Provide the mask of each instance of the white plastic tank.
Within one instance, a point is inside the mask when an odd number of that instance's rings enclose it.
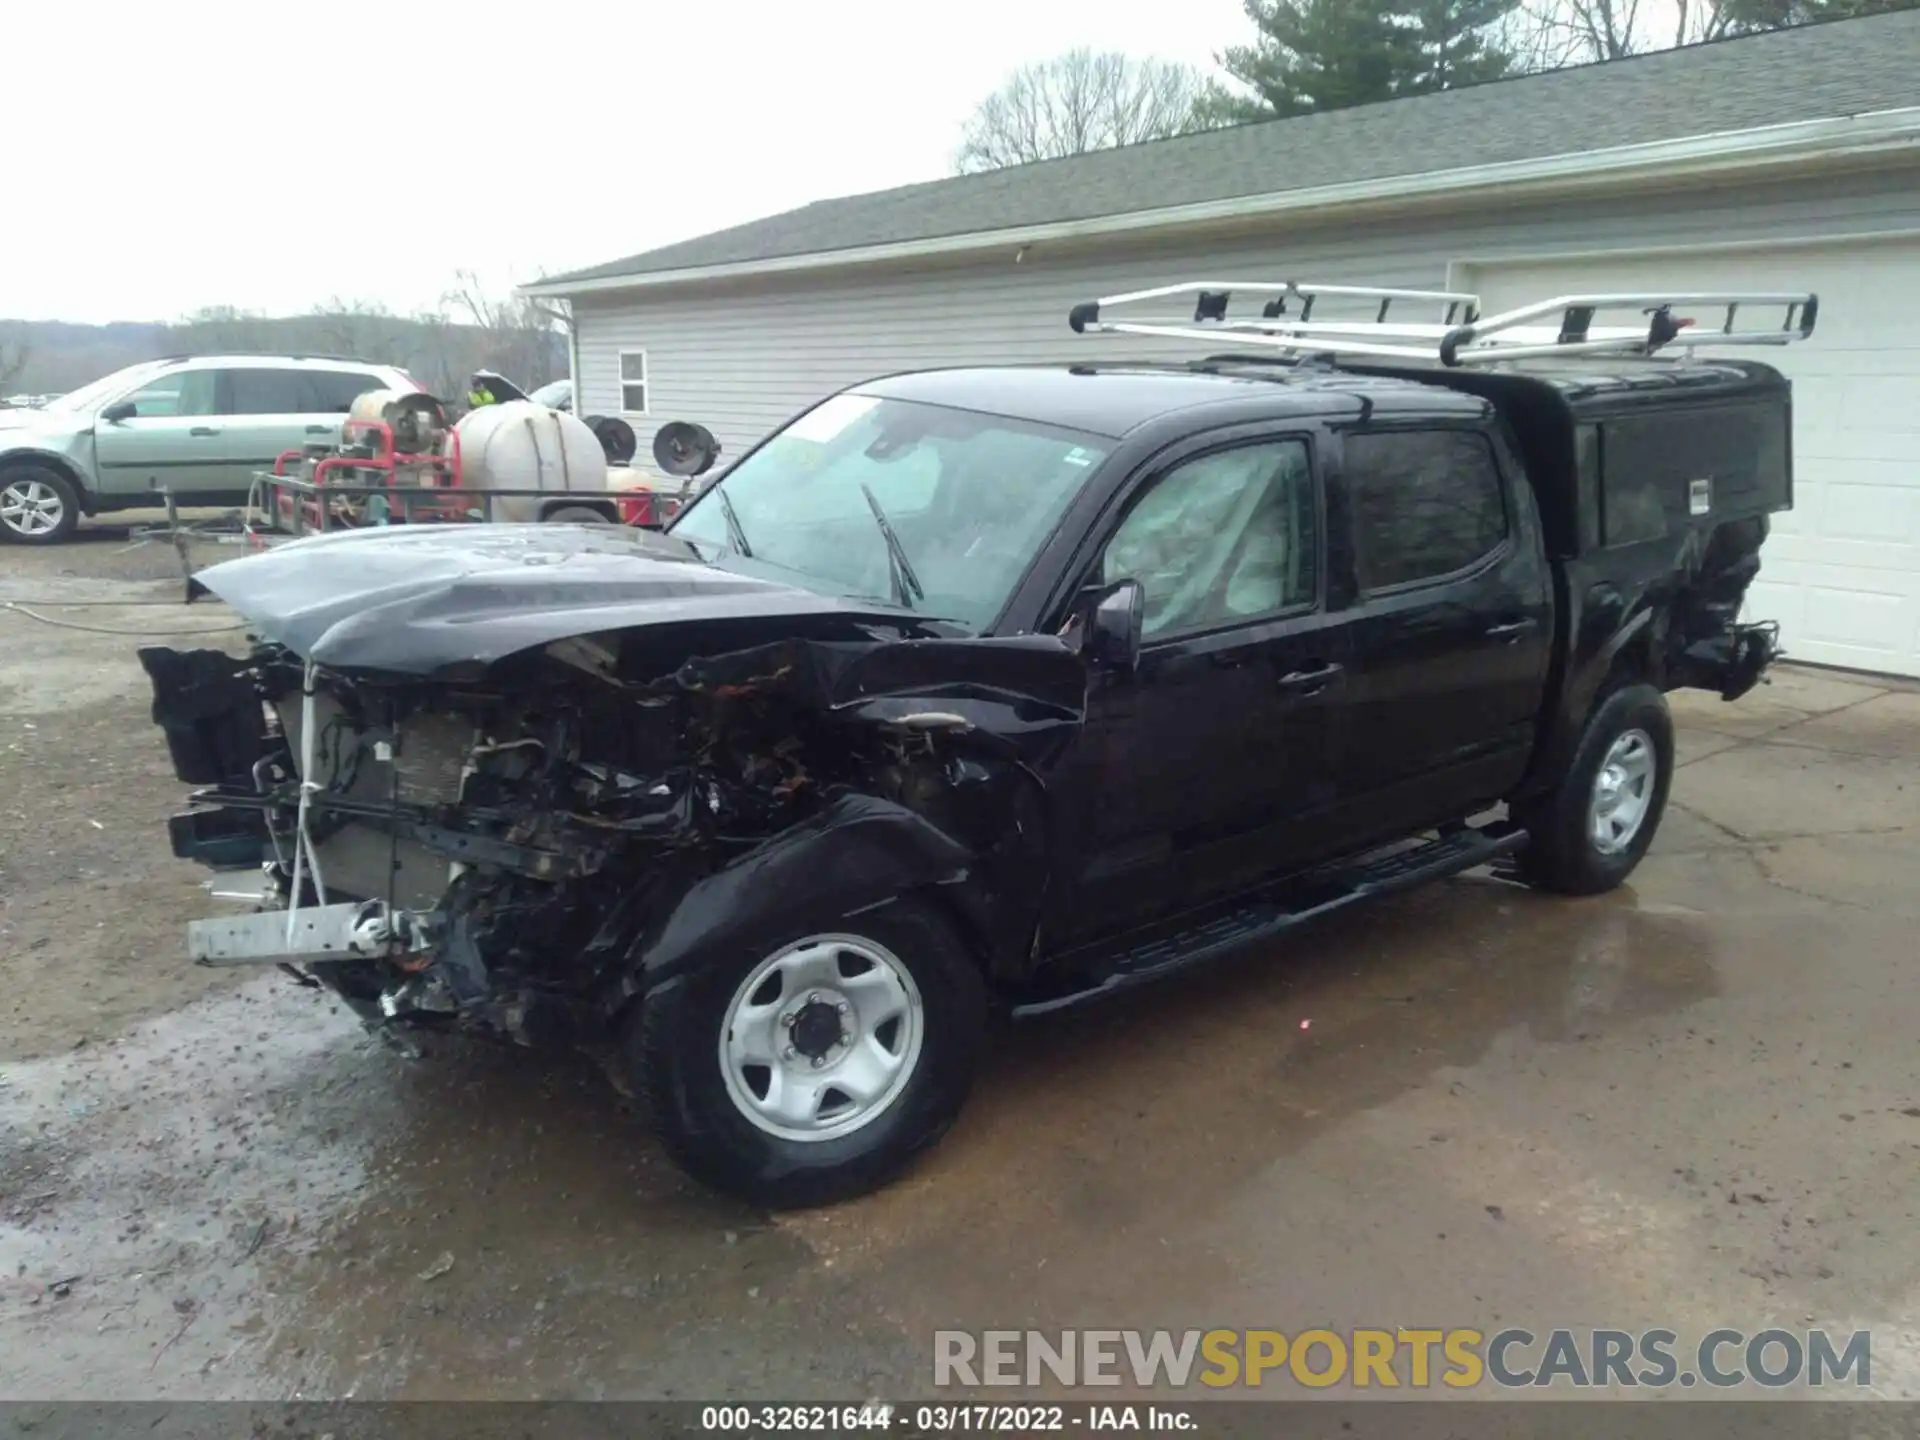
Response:
[[[529,401],[521,400],[483,406],[468,413],[454,426],[460,449],[464,486],[469,489],[607,493],[607,466],[604,449],[590,428],[578,418]],[[530,496],[496,502],[492,518],[504,522],[537,522],[543,502]]]

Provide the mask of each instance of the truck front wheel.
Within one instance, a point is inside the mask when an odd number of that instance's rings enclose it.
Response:
[[[826,1204],[877,1188],[946,1131],[960,1109],[979,1059],[986,1006],[980,969],[936,909],[919,900],[904,899],[824,929],[800,925],[768,944],[738,951],[648,992],[629,1031],[626,1060],[636,1089],[647,1097],[656,1131],[671,1154],[696,1178],[754,1204],[777,1208]]]
[[[1650,684],[1632,684],[1613,691],[1595,710],[1571,762],[1551,793],[1517,815],[1531,837],[1519,860],[1523,877],[1538,888],[1564,894],[1596,894],[1618,887],[1637,866],[1652,842],[1667,801],[1674,765],[1673,727],[1664,695]]]

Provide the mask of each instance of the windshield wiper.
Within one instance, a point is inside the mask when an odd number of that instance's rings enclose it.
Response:
[[[716,489],[714,493],[721,507],[733,548],[745,558],[753,559],[753,552],[748,542],[734,507],[723,489]]]
[[[913,600],[924,599],[925,593],[901,542],[869,485],[862,481],[861,489],[881,531],[888,550],[891,580],[895,601],[905,608],[914,609]]]

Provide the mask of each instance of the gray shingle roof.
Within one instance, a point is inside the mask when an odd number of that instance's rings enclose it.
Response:
[[[544,284],[630,276],[1125,214],[1144,210],[1531,159],[1905,107],[1920,103],[1920,9],[1718,42],[1367,106],[1285,119],[829,200],[551,279]]]

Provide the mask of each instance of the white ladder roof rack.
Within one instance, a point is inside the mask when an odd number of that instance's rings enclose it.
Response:
[[[1074,306],[1068,320],[1075,333],[1105,333],[1242,344],[1292,354],[1351,355],[1468,366],[1532,358],[1601,355],[1651,356],[1669,348],[1688,352],[1701,345],[1783,345],[1812,336],[1819,306],[1816,294],[1773,292],[1665,292],[1563,295],[1491,316],[1482,315],[1479,296],[1469,293],[1281,282],[1196,281],[1178,283],[1104,298]],[[1188,295],[1194,297],[1193,315],[1114,314],[1110,312]],[[1229,309],[1236,292],[1264,299],[1258,318],[1230,318]],[[1367,302],[1370,315],[1314,315],[1318,302]],[[1393,306],[1433,306],[1436,321],[1389,319]],[[1781,316],[1771,324],[1747,325],[1742,310],[1778,310]],[[1634,323],[1595,325],[1597,314],[1636,311]],[[1689,309],[1721,310],[1715,325],[1675,312]]]

